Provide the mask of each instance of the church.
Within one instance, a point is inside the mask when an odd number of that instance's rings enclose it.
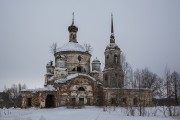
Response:
[[[134,89],[130,89],[124,88],[124,76],[121,64],[121,51],[120,47],[116,44],[115,40],[113,24],[113,16],[111,16],[111,30],[110,41],[107,45],[104,52],[105,64],[103,71],[101,69],[101,62],[97,58],[91,61],[91,54],[89,50],[80,44],[78,42],[77,37],[78,27],[74,23],[74,14],[73,17],[72,24],[68,27],[69,35],[69,41],[58,49],[55,49],[54,56],[54,64],[51,60],[46,66],[45,82],[44,87],[36,89],[26,89],[21,91],[22,103],[22,108],[32,107],[47,108],[65,106],[80,106],[84,105],[105,106],[136,106],[140,105],[147,106],[152,106],[152,91],[149,89]]]

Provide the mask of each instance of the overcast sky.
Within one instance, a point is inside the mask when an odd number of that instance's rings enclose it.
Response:
[[[109,42],[110,34],[110,16],[113,11],[114,19],[114,29],[116,42],[124,53],[126,54],[127,61],[130,63],[134,70],[138,68],[141,69],[146,67],[157,74],[162,77],[166,64],[173,71],[175,70],[180,73],[180,0],[87,0],[89,1],[81,0],[0,0],[0,91],[2,91],[5,84],[9,87],[14,83],[26,83],[29,88],[43,87],[44,81],[44,75],[46,71],[46,65],[49,60],[54,60],[53,56],[50,52],[50,47],[52,43],[57,42],[59,47],[68,42],[69,33],[67,29],[72,21],[72,13],[75,12],[75,24],[79,29],[77,35],[79,44],[88,43],[92,45],[93,49],[91,61],[96,57],[100,60],[103,65],[104,61],[104,51],[106,46]]]

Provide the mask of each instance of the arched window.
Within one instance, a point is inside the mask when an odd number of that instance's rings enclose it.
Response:
[[[77,71],[79,72],[83,71],[82,70],[81,66],[77,66]]]
[[[79,86],[78,91],[84,91],[86,90],[82,87],[80,87]]]
[[[119,56],[115,55],[114,56],[114,62],[116,65],[118,61],[117,57]]]

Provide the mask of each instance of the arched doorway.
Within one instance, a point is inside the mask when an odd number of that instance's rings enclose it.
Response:
[[[55,107],[54,96],[55,95],[47,95],[45,105],[46,108],[50,108]]]

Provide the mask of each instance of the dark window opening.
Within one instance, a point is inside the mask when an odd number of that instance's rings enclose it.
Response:
[[[109,59],[109,55],[108,56],[107,54],[106,59]]]
[[[107,88],[108,85],[108,75],[105,75],[105,79],[104,83]]]
[[[75,71],[75,68],[73,68],[72,71]]]
[[[114,55],[114,63],[116,63],[117,65],[118,60],[117,59],[117,55]]]
[[[115,105],[116,101],[115,98],[111,98],[111,104],[114,105]]]
[[[84,91],[86,90],[82,87],[80,87],[79,86],[78,91]]]
[[[137,105],[137,98],[134,98],[133,101],[133,105]]]
[[[27,104],[28,102],[27,106],[30,107],[32,106],[32,98],[28,98],[28,100]]]
[[[108,79],[108,75],[105,75],[105,79],[107,82]]]
[[[71,99],[72,105],[75,105],[76,101],[76,98],[73,98]]]
[[[123,104],[126,104],[126,98],[123,98],[122,100]]]
[[[54,95],[47,95],[45,105],[46,108],[50,108],[55,107],[54,100]]]
[[[78,66],[77,69],[78,72],[81,72],[81,68],[82,70],[81,66]]]
[[[81,56],[78,56],[78,60],[80,63],[81,60]]]
[[[90,105],[90,98],[87,98],[87,105]]]
[[[82,105],[84,104],[84,98],[79,98],[79,104]]]

